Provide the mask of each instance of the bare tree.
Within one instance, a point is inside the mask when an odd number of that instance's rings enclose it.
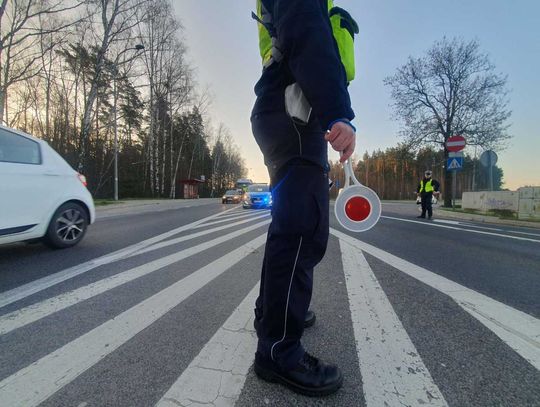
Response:
[[[437,144],[444,147],[444,158],[449,158],[445,143],[450,136],[461,135],[466,138],[467,144],[496,149],[503,148],[509,138],[507,121],[512,113],[507,109],[508,103],[506,85],[507,78],[495,72],[495,68],[486,55],[480,52],[478,42],[474,40],[467,42],[457,39],[449,40],[444,38],[434,44],[424,57],[418,58],[410,57],[407,63],[398,69],[394,75],[386,78],[384,82],[391,87],[396,117],[404,123],[402,135],[410,147],[418,148],[423,144]],[[452,197],[450,192],[451,174],[447,172],[444,179],[445,199],[445,206],[450,206]]]
[[[41,36],[62,30],[74,24],[75,20],[58,19],[57,17],[66,15],[68,11],[78,8],[83,1],[37,0],[0,0],[0,121],[4,121],[7,103],[8,91],[11,86],[19,82],[23,82],[36,75],[40,70],[42,65],[37,63],[42,57],[42,52],[46,52],[53,44],[48,45],[44,50],[38,46]]]
[[[187,81],[189,89],[190,82],[184,61],[185,47],[177,37],[181,28],[180,22],[173,17],[171,2],[164,0],[152,0],[148,2],[144,19],[140,18],[143,22],[139,27],[139,41],[144,42],[146,49],[144,56],[144,61],[149,83],[149,123],[147,147],[150,187],[152,194],[164,194],[166,168],[167,162],[166,156],[167,128],[170,136],[170,123],[165,123],[168,111],[167,104],[172,101],[171,96],[175,98],[174,103],[185,104],[185,95],[181,93],[186,90],[186,85],[182,86],[182,81]]]
[[[138,10],[148,0],[87,0],[95,9],[89,14],[94,15],[99,15],[99,21],[96,21],[95,39],[97,51],[94,74],[91,83],[90,90],[85,101],[80,140],[78,170],[83,171],[86,154],[86,147],[91,127],[94,109],[94,104],[98,94],[98,89],[105,65],[107,53],[113,43],[122,39],[128,34],[131,29],[139,23],[138,19],[136,18]]]

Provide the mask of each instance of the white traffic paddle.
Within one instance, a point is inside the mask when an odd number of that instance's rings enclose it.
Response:
[[[355,177],[351,161],[348,159],[344,165],[345,175],[345,184],[344,188],[337,197],[334,208],[336,217],[339,223],[346,229],[353,232],[363,232],[372,228],[378,221],[380,217],[382,208],[380,200],[376,193],[371,189],[361,184]]]

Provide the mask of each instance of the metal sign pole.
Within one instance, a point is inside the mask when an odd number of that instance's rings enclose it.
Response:
[[[452,208],[455,209],[456,190],[456,178],[457,172],[458,171],[454,170],[452,172]]]
[[[493,170],[492,157],[490,152],[488,155],[488,161],[489,175],[489,179],[490,191],[493,191]]]
[[[476,188],[476,170],[477,152],[477,146],[475,146],[475,153],[473,162],[473,166],[472,185],[472,191],[474,192]]]

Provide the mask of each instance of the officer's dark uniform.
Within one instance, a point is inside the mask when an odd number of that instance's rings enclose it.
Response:
[[[432,202],[433,192],[439,192],[440,185],[438,181],[432,179],[431,177],[429,178],[424,177],[422,181],[418,184],[417,191],[420,195],[421,199],[421,204],[422,212],[419,218],[425,218],[427,212],[430,219],[432,218],[433,211],[432,208]],[[432,185],[429,188],[429,182]],[[427,188],[430,191],[426,191]]]
[[[324,257],[329,233],[329,213],[327,143],[323,137],[333,120],[344,118],[352,121],[354,117],[348,92],[346,76],[330,26],[326,0],[264,0],[264,6],[271,12],[284,59],[266,68],[255,88],[257,99],[253,109],[251,119],[254,136],[263,154],[270,176],[273,189],[272,221],[269,228],[262,270],[260,293],[256,303],[255,315],[258,321],[258,354],[286,369],[298,362],[304,353],[300,340],[305,316],[311,300],[314,266]],[[297,81],[313,109],[309,123],[305,126],[293,123],[286,113],[284,103],[284,91],[287,86]]]

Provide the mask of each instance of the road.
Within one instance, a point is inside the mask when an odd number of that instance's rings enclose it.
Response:
[[[54,252],[41,245],[14,244],[0,248],[0,407],[37,406],[265,406],[540,406],[540,230],[439,219],[431,221],[416,219],[415,205],[385,203],[379,225],[359,235],[341,229],[332,215],[330,241],[325,259],[316,269],[312,309],[317,313],[317,323],[305,332],[303,342],[308,350],[325,360],[337,363],[346,375],[341,391],[324,399],[307,398],[258,380],[251,369],[256,342],[252,316],[270,211],[248,210],[208,200],[200,202],[99,210],[98,219],[79,247]]]

